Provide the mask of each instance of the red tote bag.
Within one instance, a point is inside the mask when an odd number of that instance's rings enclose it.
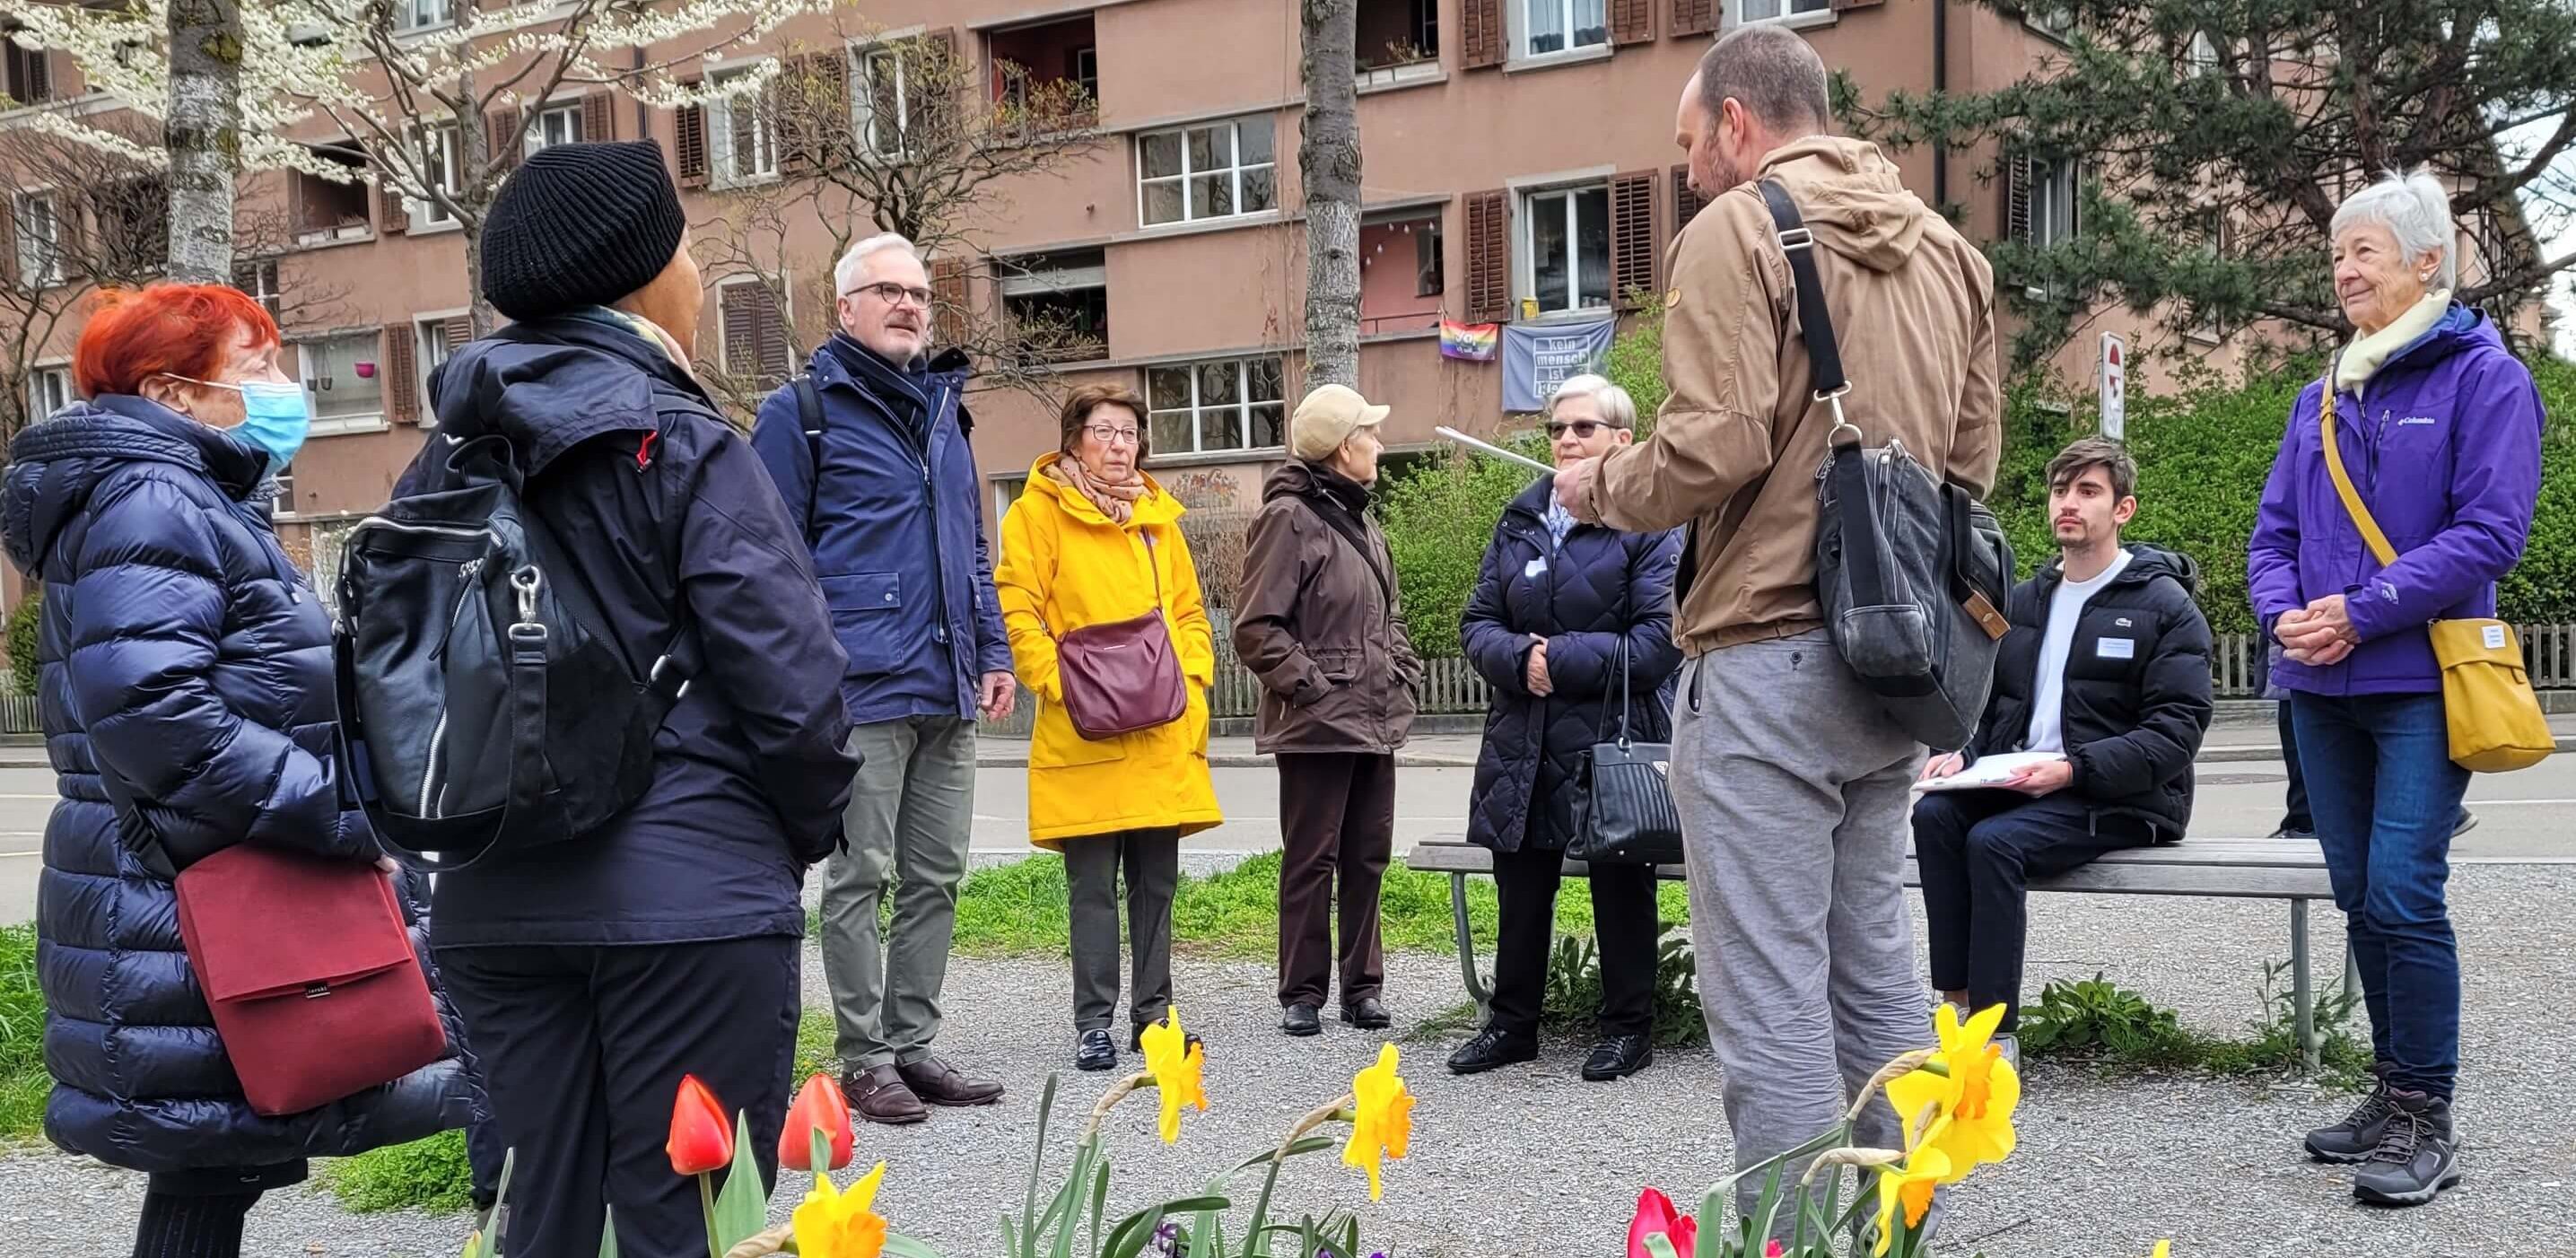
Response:
[[[195,863],[177,877],[178,919],[190,963],[250,1107],[264,1116],[302,1113],[395,1080],[438,1060],[445,1050],[443,1029],[389,877],[377,868],[261,849],[244,842]]]

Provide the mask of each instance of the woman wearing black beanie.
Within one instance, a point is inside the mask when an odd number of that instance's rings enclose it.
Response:
[[[579,550],[571,558],[608,631],[642,672],[685,629],[698,637],[704,662],[656,735],[652,784],[638,802],[597,831],[439,876],[432,945],[484,1069],[503,1135],[518,1153],[504,1251],[545,1255],[595,1252],[608,1205],[628,1258],[673,1258],[705,1252],[696,1190],[663,1157],[671,1099],[690,1073],[748,1116],[765,1175],[773,1175],[798,1019],[802,873],[835,848],[854,768],[838,686],[845,665],[798,530],[749,445],[725,420],[689,368],[704,297],[677,194],[654,142],[552,146],[530,157],[502,188],[482,232],[483,292],[513,324],[460,350],[429,382],[439,430],[403,478],[398,497],[454,486],[446,454],[477,435],[503,434],[524,478],[524,507]]]

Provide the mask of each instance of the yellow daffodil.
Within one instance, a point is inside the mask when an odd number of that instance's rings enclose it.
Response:
[[[2170,1258],[2170,1239],[2158,1241],[2150,1258]]]
[[[813,1189],[792,1214],[793,1230],[799,1253],[806,1258],[880,1258],[887,1235],[888,1222],[871,1208],[886,1167],[882,1162],[847,1190],[836,1190],[826,1174],[816,1173]]]
[[[1353,1086],[1355,1104],[1352,1134],[1343,1154],[1346,1165],[1367,1169],[1372,1202],[1382,1198],[1381,1156],[1402,1160],[1406,1154],[1411,1128],[1410,1112],[1416,1102],[1397,1073],[1398,1051],[1392,1043],[1384,1045],[1376,1064],[1356,1074]]]
[[[1140,1038],[1148,1071],[1153,1075],[1161,1100],[1160,1135],[1167,1144],[1177,1143],[1182,1107],[1191,1104],[1204,1113],[1208,1107],[1203,1085],[1204,1045],[1193,1041],[1182,1031],[1176,1008],[1171,1008],[1165,1021],[1145,1027]]]
[[[1873,1250],[1873,1255],[1886,1255],[1897,1233],[1896,1212],[1902,1205],[1905,1228],[1912,1229],[1920,1226],[1930,1206],[1936,1186],[1948,1177],[1951,1169],[1948,1157],[1937,1148],[1927,1146],[1914,1151],[1902,1168],[1893,1167],[1882,1169],[1878,1185],[1879,1200],[1876,1224],[1877,1237]]]
[[[1885,1093],[1903,1123],[1906,1149],[1937,1145],[1948,1164],[1946,1184],[1961,1181],[1978,1165],[2000,1162],[2016,1148],[2016,1134],[2011,1120],[2021,1094],[2018,1075],[1990,1039],[2002,1016],[2002,1006],[1992,1007],[1960,1025],[1955,1007],[1944,1004],[1935,1018],[1941,1047],[1932,1060],[1947,1074],[1919,1069],[1888,1082]]]

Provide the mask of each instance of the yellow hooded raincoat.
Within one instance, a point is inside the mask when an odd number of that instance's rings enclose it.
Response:
[[[1002,558],[994,574],[1019,680],[1039,697],[1028,777],[1031,839],[1040,847],[1061,851],[1064,839],[1174,826],[1185,836],[1222,823],[1206,758],[1209,716],[1206,695],[1214,680],[1215,658],[1211,631],[1190,551],[1177,523],[1185,508],[1147,476],[1148,491],[1124,526],[1110,522],[1085,496],[1044,474],[1060,456],[1040,457],[1002,526]],[[1080,736],[1061,706],[1057,638],[1077,628],[1135,618],[1155,603],[1158,572],[1161,606],[1187,685],[1187,708],[1176,722],[1096,742]]]

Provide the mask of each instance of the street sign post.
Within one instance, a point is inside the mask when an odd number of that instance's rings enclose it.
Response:
[[[2117,333],[2104,332],[2101,337],[2099,434],[2114,440],[2125,440],[2125,343]]]

